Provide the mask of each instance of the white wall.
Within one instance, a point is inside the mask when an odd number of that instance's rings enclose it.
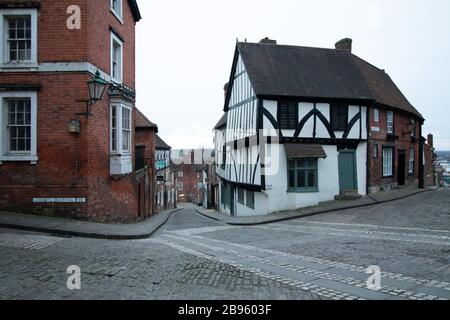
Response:
[[[318,205],[319,203],[334,200],[335,196],[339,194],[338,152],[337,146],[325,145],[323,147],[327,155],[327,159],[318,159],[318,192],[292,193],[287,192],[288,188],[287,181],[287,165],[285,148],[281,145],[279,149],[279,170],[270,175],[266,175],[266,184],[269,188],[265,191],[255,193],[255,209],[250,208],[245,205],[238,202],[237,192],[236,190],[235,199],[236,212],[238,216],[264,215],[275,212],[291,210],[295,210],[299,208]],[[366,195],[366,161],[367,143],[361,143],[358,147],[356,153],[357,168],[358,188],[358,192],[362,195]],[[224,211],[222,206],[222,212],[229,214],[229,210]]]

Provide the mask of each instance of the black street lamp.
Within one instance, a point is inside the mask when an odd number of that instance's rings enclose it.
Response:
[[[90,80],[87,83],[89,91],[89,96],[90,96],[88,100],[76,100],[76,102],[81,102],[86,103],[86,112],[81,113],[77,113],[77,115],[85,115],[87,119],[91,114],[91,109],[94,104],[102,99],[103,95],[108,84],[108,82],[101,78],[100,72],[97,69],[95,76]]]

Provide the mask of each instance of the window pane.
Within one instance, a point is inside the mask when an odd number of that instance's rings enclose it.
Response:
[[[288,187],[291,188],[295,188],[295,171],[293,170],[289,170],[288,173]]]
[[[294,129],[297,127],[298,121],[298,107],[297,103],[293,102],[288,103],[286,102],[280,102],[278,108],[279,106],[279,116],[278,114],[279,120],[278,118],[279,125],[281,129]]]
[[[311,188],[315,188],[317,186],[316,179],[316,170],[309,170],[308,173],[308,187]]]
[[[299,159],[297,161],[297,167],[302,168],[304,168],[306,165],[306,160],[303,158]]]
[[[305,170],[301,170],[303,169],[297,171],[297,187],[300,188],[305,188],[306,186],[306,174]]]
[[[289,159],[288,162],[288,168],[292,168],[291,169],[295,168],[295,161],[291,159]]]
[[[25,139],[18,139],[18,151],[25,151]]]
[[[310,168],[315,168],[316,166],[316,161],[318,160],[314,159],[307,159],[307,167]]]

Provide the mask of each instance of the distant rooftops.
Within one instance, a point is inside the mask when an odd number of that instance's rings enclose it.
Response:
[[[155,136],[155,148],[159,150],[171,150],[171,146],[170,146],[162,139],[161,138],[157,133]]]

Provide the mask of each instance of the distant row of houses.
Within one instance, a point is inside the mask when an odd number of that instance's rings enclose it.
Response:
[[[327,201],[353,199],[372,193],[402,187],[423,187],[434,184],[434,157],[432,135],[425,139],[422,130],[424,117],[405,97],[386,72],[361,59],[352,53],[352,39],[344,39],[336,43],[335,49],[329,49],[280,45],[276,41],[266,38],[257,43],[237,42],[229,81],[225,86],[224,114],[215,127],[216,173],[219,179],[219,211],[234,216],[259,215],[311,206]]]

